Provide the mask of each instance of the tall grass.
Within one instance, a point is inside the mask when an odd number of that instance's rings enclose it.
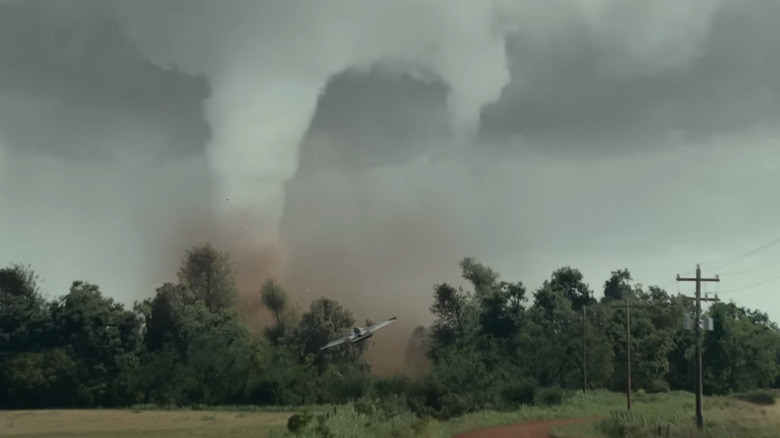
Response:
[[[757,395],[704,398],[704,407],[705,427],[702,433],[696,429],[694,415],[694,398],[692,394],[681,393],[676,395],[656,395],[651,398],[644,397],[644,404],[639,404],[630,412],[623,410],[611,410],[607,417],[595,423],[584,425],[563,426],[555,431],[555,436],[559,438],[570,437],[596,437],[619,438],[629,437],[644,438],[656,437],[677,438],[702,437],[717,438],[759,438],[780,437],[780,409],[767,410],[768,403],[764,396]],[[754,403],[744,402],[742,398],[757,399]]]
[[[145,404],[137,404],[130,407],[130,409],[136,412],[153,411],[178,411],[183,410],[202,411],[225,412],[258,412],[281,413],[288,412],[290,413],[302,410],[306,410],[318,412],[328,410],[327,406],[320,405],[300,406],[264,405],[199,405],[183,406],[167,405]]]
[[[486,410],[443,421],[426,418],[422,419],[411,412],[401,398],[388,398],[376,401],[362,401],[345,405],[320,405],[307,407],[255,406],[194,406],[187,408],[192,410],[262,412],[294,412],[288,423],[288,429],[271,431],[270,438],[354,438],[371,436],[378,438],[449,438],[458,433],[481,428],[506,425],[538,420],[603,417],[587,424],[562,427],[555,431],[556,437],[592,437],[623,438],[627,436],[641,438],[662,437],[677,438],[699,436],[694,425],[694,395],[686,392],[673,392],[658,394],[635,393],[632,397],[632,412],[627,412],[625,394],[603,391],[586,392],[568,392],[562,400],[549,400],[552,406],[524,406],[509,410]],[[731,438],[742,437],[759,438],[780,437],[780,433],[770,429],[774,423],[780,432],[780,422],[772,423],[768,418],[780,412],[769,406],[766,394],[750,393],[726,397],[705,398],[704,403],[707,436],[713,438]],[[140,410],[161,409],[159,406],[142,405],[133,408]],[[753,400],[753,405],[741,400]]]
[[[293,422],[300,421],[298,432],[280,431],[271,437],[276,438],[292,438],[339,437],[352,438],[372,436],[379,438],[390,437],[449,438],[454,434],[479,428],[506,425],[536,420],[591,417],[607,415],[611,410],[617,411],[625,405],[625,397],[619,394],[602,391],[594,391],[586,394],[569,392],[560,405],[552,406],[524,406],[511,411],[482,411],[442,422],[431,419],[420,419],[407,410],[399,409],[383,412],[367,409],[363,406],[353,404],[337,407],[329,412],[316,414],[310,411],[300,411]],[[651,412],[655,409],[660,410],[664,406],[673,406],[679,408],[687,403],[686,393],[669,393],[662,395],[635,396],[635,405]]]
[[[359,412],[354,405],[334,407],[334,412],[326,412],[317,414],[307,411],[302,411],[293,415],[288,423],[288,431],[272,431],[269,438],[293,437],[306,438],[362,438],[370,436],[380,438],[424,436],[427,421],[418,419],[413,413],[407,412],[385,417],[381,415]],[[298,425],[293,429],[292,424]]]

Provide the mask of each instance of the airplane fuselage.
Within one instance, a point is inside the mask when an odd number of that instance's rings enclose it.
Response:
[[[395,321],[396,317],[391,318],[378,324],[373,325],[369,327],[354,327],[349,334],[341,338],[332,341],[319,349],[322,350],[333,347],[342,343],[348,342],[353,344],[364,341],[369,338],[373,337],[374,333],[378,330]]]
[[[355,343],[362,341],[369,338],[373,336],[373,332],[369,331],[367,328],[359,327],[355,327],[352,332],[350,342]]]
[[[373,336],[373,333],[369,332],[357,336],[350,340],[351,343],[357,343],[365,340]]]

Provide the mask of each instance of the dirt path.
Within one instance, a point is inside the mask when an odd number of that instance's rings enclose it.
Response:
[[[601,417],[593,418],[582,418],[558,420],[540,421],[530,422],[514,425],[496,427],[466,432],[454,436],[453,438],[548,438],[554,427],[567,424],[596,420]]]

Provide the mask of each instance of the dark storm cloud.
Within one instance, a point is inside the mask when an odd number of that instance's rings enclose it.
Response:
[[[663,146],[670,133],[677,133],[687,140],[697,142],[725,133],[772,125],[780,119],[780,32],[776,28],[780,18],[780,2],[761,0],[728,2],[715,13],[702,46],[693,52],[689,61],[674,68],[659,70],[638,68],[629,74],[621,72],[615,47],[622,43],[606,44],[599,31],[580,22],[555,39],[537,39],[526,36],[512,36],[508,42],[512,82],[505,88],[499,101],[486,107],[482,114],[482,138],[500,143],[527,144],[557,152],[574,150],[583,155],[604,150],[611,153]],[[668,29],[658,28],[647,32],[643,39],[651,40]]]
[[[148,295],[172,273],[179,259],[180,230],[210,222],[212,184],[204,150],[211,134],[202,113],[202,103],[211,93],[206,79],[159,67],[148,61],[125,35],[106,1],[29,1],[0,3],[0,197],[0,242],[0,264],[15,261],[31,264],[46,281],[46,292],[57,295],[66,291],[70,281],[77,279],[97,282],[107,294],[124,301]]]
[[[9,148],[18,151],[53,154],[70,159],[89,160],[115,157],[109,132],[116,134],[117,125],[136,126],[140,129],[167,131],[161,144],[140,141],[124,154],[153,155],[159,158],[173,158],[203,151],[210,131],[202,116],[201,103],[209,94],[208,84],[203,78],[183,74],[175,70],[163,70],[149,62],[126,36],[104,1],[69,1],[68,2],[28,1],[0,5],[0,87],[4,94],[0,107],[2,114],[0,121]]]
[[[336,75],[330,79],[318,101],[315,114],[301,144],[298,173],[304,175],[308,172],[329,169],[353,169],[357,167],[388,166],[403,164],[416,158],[434,145],[444,144],[450,132],[447,102],[447,87],[439,81],[384,71],[378,67],[365,71],[349,70]]]
[[[770,200],[777,180],[772,128],[747,135],[739,131],[776,121],[779,60],[774,25],[779,20],[776,2],[731,1],[714,15],[715,0],[536,0],[516,1],[434,0],[232,1],[51,0],[5,3],[0,6],[0,184],[1,256],[31,263],[62,285],[81,275],[127,300],[133,294],[147,295],[173,272],[181,253],[166,247],[166,238],[187,246],[209,237],[212,224],[235,231],[235,242],[252,247],[258,240],[282,240],[291,258],[290,288],[337,297],[362,317],[380,318],[395,310],[412,324],[426,321],[432,283],[458,279],[457,259],[468,254],[498,264],[507,277],[536,286],[560,263],[581,266],[596,285],[613,269],[628,265],[654,282],[704,255],[715,257],[742,250],[742,242],[761,242],[779,216]],[[239,261],[254,275],[248,287],[257,290],[259,248]],[[368,68],[379,63],[405,73],[431,72],[439,82]],[[496,98],[509,79],[501,100],[484,108],[480,139],[471,138],[475,115]],[[571,152],[610,157],[585,163],[571,160]],[[711,140],[708,149],[692,151],[685,140]],[[247,208],[247,219],[230,217],[239,208]],[[488,141],[522,147],[489,148]],[[566,159],[548,156],[552,150],[569,153]],[[429,160],[431,150],[454,150]],[[150,264],[157,269],[148,276],[138,274]],[[108,253],[115,268],[105,267]]]

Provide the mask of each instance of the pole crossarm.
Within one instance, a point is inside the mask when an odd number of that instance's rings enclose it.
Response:
[[[682,296],[682,298],[686,300],[693,301],[712,302],[720,302],[720,299],[716,297],[717,298],[708,298],[710,297],[699,298],[687,296]]]
[[[718,276],[709,278],[700,278],[680,277],[678,273],[676,280],[677,278],[677,281],[685,281],[698,282],[696,281],[703,282],[720,282],[720,280]]]

